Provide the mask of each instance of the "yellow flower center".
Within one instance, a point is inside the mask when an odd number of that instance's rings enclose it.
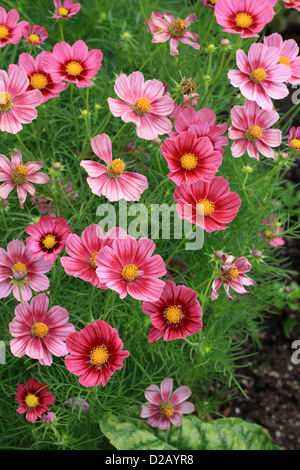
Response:
[[[96,263],[95,264],[95,259],[98,253],[99,252],[94,252],[92,255],[92,256],[89,261],[92,267],[96,269],[98,267]]]
[[[0,110],[2,109],[4,110],[9,107],[12,102],[12,100],[11,95],[6,92],[0,92]]]
[[[180,162],[183,169],[187,170],[191,170],[196,168],[197,164],[197,159],[194,154],[188,153],[186,154],[185,154],[181,157]]]
[[[46,88],[48,81],[46,76],[42,74],[35,74],[31,77],[30,82],[32,87],[39,90]]]
[[[169,28],[171,35],[179,38],[180,37],[185,33],[186,29],[186,24],[184,20],[178,19],[172,22]]]
[[[29,393],[25,398],[25,402],[28,407],[30,408],[35,407],[37,406],[39,402],[38,397],[34,394]]]
[[[41,41],[40,40],[39,36],[35,34],[30,34],[29,36],[29,40],[33,43]]]
[[[265,236],[269,237],[273,235],[273,231],[269,229],[268,229],[266,230],[265,231]]]
[[[179,306],[174,305],[167,308],[164,312],[164,316],[167,322],[171,324],[177,324],[181,321],[183,317],[181,308],[177,307]]]
[[[266,73],[263,69],[259,68],[258,68],[254,70],[253,70],[250,77],[255,83],[259,83],[263,82],[266,78],[267,74]]]
[[[61,16],[65,16],[64,17],[68,15],[69,11],[65,8],[64,7],[60,7],[58,10],[58,14]]]
[[[208,0],[208,4],[209,3],[213,5],[215,5],[216,4],[218,0]]]
[[[48,234],[43,238],[42,242],[45,248],[50,249],[51,249],[55,246],[56,242],[57,244],[55,236],[52,234]]]
[[[12,170],[11,175],[11,179],[17,184],[22,184],[26,182],[27,181],[28,173],[27,167],[24,165],[17,165],[15,169]]]
[[[296,150],[300,149],[300,139],[293,139],[292,138],[291,143],[294,149],[298,149]]]
[[[206,216],[210,216],[213,214],[214,210],[215,207],[213,202],[206,199],[200,199],[196,207],[197,210],[199,214],[206,217]]]
[[[250,127],[249,127],[245,134],[248,140],[253,141],[258,140],[262,135],[262,129],[258,126],[254,125]]]
[[[102,346],[97,346],[90,352],[90,356],[92,364],[94,365],[101,366],[105,364],[109,359],[109,353],[106,347]]]
[[[240,13],[236,16],[235,21],[236,25],[241,28],[248,28],[252,25],[253,21],[253,19],[250,14],[244,13]]]
[[[222,276],[225,281],[230,281],[234,279],[238,276],[238,269],[236,268],[232,268],[234,269],[229,270],[227,273]]]
[[[38,322],[34,324],[31,331],[33,335],[37,337],[42,338],[47,335],[49,329],[48,329],[47,325],[41,322]]]
[[[75,61],[72,61],[67,64],[66,69],[67,74],[74,77],[78,76],[82,72],[83,68],[79,62]]]
[[[138,267],[132,264],[127,264],[129,265],[124,266],[121,272],[122,278],[127,281],[133,281],[138,275]]]
[[[121,175],[123,172],[125,168],[125,163],[120,159],[115,159],[110,163],[109,168],[109,170],[112,175],[117,176]]]
[[[14,272],[18,272],[23,271],[25,274],[27,270],[27,268],[23,263],[19,262],[18,262],[13,265],[13,270]]]
[[[160,406],[160,413],[164,416],[168,417],[173,415],[174,411],[174,407],[173,406],[170,402],[163,402]]]
[[[4,39],[8,36],[9,32],[8,28],[5,26],[0,26],[0,40]]]
[[[278,63],[283,64],[289,66],[290,66],[290,59],[286,58],[288,57],[282,56],[281,56]]]
[[[139,98],[135,103],[133,107],[134,111],[139,115],[144,115],[149,112],[151,106],[149,100],[145,98]]]

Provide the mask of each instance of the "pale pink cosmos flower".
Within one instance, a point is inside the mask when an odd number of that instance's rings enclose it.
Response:
[[[48,36],[48,32],[47,31],[43,26],[37,25],[32,26],[28,24],[27,24],[23,30],[23,36],[24,38],[29,44],[34,45],[39,45],[43,43],[47,40]]]
[[[300,127],[292,127],[289,132],[288,141],[289,146],[294,150],[300,152]]]
[[[157,32],[162,30],[162,28],[156,26],[152,23],[150,19],[149,18],[148,23],[149,27],[152,34],[153,35]],[[161,14],[163,13],[156,11],[158,12],[153,12],[152,15],[155,15],[157,18],[164,19],[164,14]],[[166,13],[168,16],[173,15],[170,13]],[[144,22],[145,24],[145,21]]]
[[[153,12],[150,18],[150,22],[159,30],[153,35],[152,43],[161,43],[170,40],[170,55],[173,56],[179,55],[178,48],[179,40],[184,44],[190,45],[192,47],[197,50],[199,50],[200,46],[197,42],[199,38],[198,34],[188,31],[187,29],[191,23],[197,22],[196,16],[194,13],[190,15],[184,20],[180,19],[176,19],[173,15],[166,13],[161,18],[157,16],[157,13]]]
[[[283,64],[290,68],[291,72],[291,76],[288,81],[289,83],[296,84],[300,82],[300,64],[299,47],[297,43],[294,39],[289,39],[284,41],[281,35],[277,33],[274,33],[269,36],[264,37],[264,44],[269,47],[274,47],[278,48],[280,52],[280,56],[279,63]]]
[[[31,289],[36,292],[40,292],[49,288],[49,278],[44,274],[52,270],[53,262],[47,262],[42,258],[37,258],[25,245],[21,240],[13,240],[7,244],[7,251],[0,247],[0,298],[5,298],[13,291],[14,297],[19,301],[23,300],[26,301],[31,299],[32,294]],[[20,291],[22,297],[20,297]]]
[[[270,215],[270,216],[262,220],[262,224],[266,224],[267,228],[264,230],[259,232],[259,236],[260,236],[269,242],[269,245],[274,247],[281,246],[285,245],[285,240],[284,242],[283,238],[276,236],[281,234],[283,230],[282,229],[280,225],[277,221],[277,216],[275,215]]]
[[[41,104],[43,98],[42,93],[38,90],[29,90],[28,92],[29,82],[26,73],[21,70],[11,70],[8,75],[5,70],[0,70],[0,131],[15,134],[22,130],[22,124],[26,124],[30,123],[37,118],[37,111],[35,108]]]
[[[65,1],[57,0],[53,0],[54,2],[55,10],[56,8],[55,13],[52,18],[62,19],[69,18],[77,14],[81,8],[81,4],[79,3],[73,3],[73,0],[63,0]]]
[[[259,152],[266,157],[275,159],[276,155],[272,147],[276,147],[280,146],[282,139],[282,132],[278,129],[268,129],[272,126],[279,120],[279,114],[274,110],[264,109],[263,111],[255,102],[247,101],[244,106],[234,106],[231,111],[231,117],[232,125],[229,129],[228,135],[232,139],[236,139],[230,149],[234,158],[240,157],[247,151],[249,157],[259,160]]]
[[[148,182],[146,177],[137,173],[129,172],[125,171],[125,163],[121,158],[112,159],[112,147],[110,137],[106,134],[102,134],[94,137],[91,141],[92,148],[95,153],[106,165],[90,160],[82,160],[80,164],[86,171],[89,175],[87,181],[93,193],[99,196],[103,195],[112,202],[124,199],[127,201],[138,201],[145,190],[148,189]]]
[[[67,350],[65,344],[67,338],[71,332],[75,331],[75,327],[72,324],[68,323],[69,317],[67,310],[59,306],[53,306],[48,312],[49,299],[45,293],[36,296],[32,299],[30,304],[24,301],[19,304],[15,310],[15,316],[9,326],[9,331],[13,338],[10,343],[10,348],[13,355],[17,357],[22,357],[25,355],[34,359],[38,359],[41,365],[49,366],[53,363],[52,355],[59,357],[67,355]]]
[[[152,383],[146,390],[144,394],[147,402],[142,408],[140,416],[143,418],[147,418],[147,424],[152,427],[162,430],[169,430],[171,423],[176,426],[181,426],[182,422],[183,414],[189,414],[194,412],[195,408],[193,403],[185,401],[193,394],[187,386],[178,387],[173,393],[173,379],[167,378],[161,382],[160,387]]]
[[[283,0],[284,4],[286,8],[293,8],[297,10],[298,11],[300,11],[300,0]]]
[[[35,200],[35,189],[32,183],[37,184],[47,184],[50,180],[46,174],[38,171],[43,167],[43,163],[38,161],[34,162],[29,162],[24,165],[22,159],[21,151],[19,150],[11,155],[11,163],[5,155],[0,155],[0,182],[5,181],[0,187],[0,198],[6,199],[12,190],[17,186],[17,192],[21,209],[24,209],[24,203],[27,196],[27,191],[32,197],[32,204]]]
[[[10,43],[12,44],[16,44],[20,41],[22,36],[22,32],[24,28],[28,23],[27,21],[23,21],[19,22],[19,14],[16,9],[12,9],[8,12],[0,5],[0,47],[4,47],[5,45]]]
[[[230,295],[229,290],[230,287],[238,293],[240,294],[251,293],[244,288],[244,286],[255,285],[257,283],[250,278],[244,273],[251,271],[251,265],[245,257],[242,257],[235,260],[234,256],[228,255],[222,255],[222,264],[220,268],[220,275],[214,280],[212,284],[212,288],[211,299],[215,300],[219,297],[218,291],[222,284],[223,284],[224,289],[227,296],[230,300],[234,300],[232,296]]]
[[[285,83],[291,78],[291,71],[289,67],[279,62],[280,58],[280,52],[278,48],[268,47],[260,43],[255,43],[250,46],[248,57],[243,50],[239,49],[236,54],[236,59],[237,65],[240,70],[230,70],[228,74],[231,84],[235,87],[240,88],[241,92],[248,100],[257,102],[260,107],[264,109],[272,109],[273,105],[271,98],[277,99],[281,99],[285,97],[290,93]]]

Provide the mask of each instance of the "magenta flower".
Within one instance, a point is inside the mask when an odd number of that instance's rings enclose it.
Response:
[[[195,409],[193,403],[185,401],[193,394],[187,386],[178,387],[172,394],[173,388],[173,379],[167,378],[160,383],[160,389],[156,384],[151,384],[146,390],[144,394],[147,402],[142,408],[140,416],[143,418],[147,418],[147,424],[152,427],[157,427],[161,430],[170,430],[170,423],[176,426],[181,426],[183,414],[188,414],[193,413]]]
[[[276,236],[281,234],[283,230],[282,229],[280,225],[277,221],[277,216],[275,215],[270,215],[269,217],[262,220],[262,224],[266,224],[268,227],[264,231],[260,231],[259,234],[260,236],[269,242],[269,245],[274,247],[281,246],[285,245],[285,240],[284,242],[283,238]]]
[[[238,293],[241,294],[250,293],[243,286],[256,285],[256,282],[244,274],[251,270],[251,265],[245,257],[242,257],[234,261],[234,256],[222,255],[222,264],[220,268],[220,275],[214,280],[212,284],[212,288],[211,299],[215,300],[219,297],[218,291],[222,284],[225,290],[226,295],[230,300],[234,300],[232,296],[230,295],[229,290],[230,287]]]
[[[29,162],[24,165],[22,161],[22,156],[20,150],[19,150],[11,155],[11,163],[5,155],[0,155],[0,182],[5,181],[0,187],[0,198],[6,199],[12,190],[17,186],[17,192],[21,209],[24,209],[24,203],[27,196],[27,191],[32,197],[32,204],[35,200],[35,189],[32,183],[37,184],[47,184],[50,180],[46,174],[38,171],[43,167],[43,163],[38,161],[34,162]]]
[[[300,11],[300,0],[283,0],[284,4],[286,8],[293,8],[297,10],[298,11]]]
[[[60,0],[53,0],[54,2],[55,10],[56,8],[55,13],[52,18],[63,18],[61,19],[69,18],[77,14],[81,8],[81,4],[79,3],[73,3],[73,0],[64,0],[63,2]]]
[[[267,109],[263,110],[254,102],[247,101],[244,106],[234,106],[231,111],[231,115],[232,127],[229,128],[228,136],[232,139],[236,139],[230,149],[234,158],[240,157],[247,151],[249,157],[259,160],[259,152],[266,157],[275,159],[276,155],[274,151],[271,147],[276,147],[280,146],[282,139],[282,132],[278,129],[268,129],[277,122],[280,116],[276,111]]]
[[[47,313],[49,302],[49,298],[44,294],[39,294],[32,299],[30,304],[24,301],[19,304],[15,310],[15,316],[9,326],[9,331],[13,338],[10,343],[10,348],[13,355],[17,357],[22,357],[25,355],[34,359],[38,359],[41,365],[49,366],[53,363],[52,355],[59,357],[67,355],[67,350],[65,344],[66,339],[71,332],[75,331],[75,327],[68,322],[69,316],[67,310],[59,306],[53,306]]]
[[[16,411],[20,414],[24,414],[26,411],[26,420],[30,422],[35,422],[38,417],[41,418],[42,413],[50,411],[48,405],[55,403],[55,397],[52,393],[48,393],[49,388],[46,383],[41,383],[36,379],[31,379],[27,382],[26,386],[22,384],[18,384],[17,388],[17,392],[15,397],[19,405]]]
[[[56,416],[53,412],[49,411],[48,411],[41,413],[41,421],[46,425],[54,423],[56,420]]]
[[[42,258],[37,259],[35,255],[28,249],[22,241],[18,240],[13,240],[7,244],[7,251],[0,247],[0,298],[5,298],[13,291],[14,297],[19,301],[23,300],[26,301],[30,300],[32,296],[31,289],[36,292],[40,292],[49,288],[49,278],[43,274],[49,272],[52,268],[54,262],[47,262]],[[20,291],[22,297],[20,297]]]
[[[170,55],[173,56],[179,55],[178,49],[179,39],[184,44],[189,45],[199,51],[200,46],[197,42],[199,38],[198,34],[190,32],[187,29],[191,23],[197,22],[196,16],[194,13],[188,16],[185,20],[179,19],[175,19],[173,15],[166,13],[161,17],[157,16],[157,12],[153,12],[150,18],[150,22],[159,30],[153,34],[152,43],[161,43],[170,40]]]
[[[23,36],[28,43],[32,45],[39,45],[43,43],[47,40],[48,36],[48,32],[47,31],[43,26],[37,25],[32,26],[28,23],[23,30]]]
[[[4,47],[5,45],[10,43],[12,44],[16,44],[20,41],[22,36],[22,32],[24,28],[28,23],[27,21],[23,21],[19,22],[19,14],[16,9],[12,9],[8,12],[0,5],[0,47]]]
[[[294,84],[300,83],[300,65],[299,46],[295,40],[291,39],[284,41],[281,35],[277,33],[273,33],[273,34],[264,38],[264,44],[268,47],[275,47],[279,49],[280,55],[279,63],[283,64],[290,68],[291,72],[291,76],[288,82]]]
[[[156,139],[159,135],[165,134],[171,131],[172,127],[171,121],[166,117],[173,111],[174,105],[174,101],[169,95],[165,94],[165,88],[163,82],[156,80],[148,80],[144,83],[144,75],[140,72],[134,72],[127,76],[123,74],[118,77],[115,83],[114,90],[121,100],[108,98],[108,102],[110,110],[114,116],[121,117],[124,122],[132,122],[136,125],[138,137],[150,140]]]
[[[300,127],[292,127],[289,132],[288,141],[289,146],[294,150],[296,151],[300,151]]]
[[[75,83],[77,87],[84,87],[91,86],[93,83],[91,79],[97,74],[101,66],[103,55],[102,51],[98,49],[94,49],[89,52],[87,46],[83,40],[78,40],[71,46],[63,41],[55,45],[52,52],[45,52],[43,58],[43,66],[45,71],[51,75],[53,82],[59,82],[63,80],[70,82]]]

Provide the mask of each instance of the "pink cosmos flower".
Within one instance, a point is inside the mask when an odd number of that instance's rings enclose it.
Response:
[[[165,341],[168,341],[185,338],[200,331],[203,325],[201,320],[202,314],[202,310],[198,300],[197,294],[194,290],[190,289],[183,285],[177,286],[173,281],[165,281],[165,285],[162,294],[158,301],[154,302],[143,302],[142,307],[144,313],[151,316],[151,321],[153,325],[150,330],[149,335],[149,342],[152,343],[163,337]]]
[[[123,199],[127,201],[138,201],[145,190],[148,189],[148,182],[145,176],[135,173],[125,171],[125,163],[121,158],[112,159],[112,147],[110,137],[106,134],[102,134],[95,137],[91,140],[91,145],[94,153],[107,164],[105,165],[89,160],[82,160],[80,164],[87,172],[89,176],[87,181],[93,193],[99,196],[105,195],[111,202]]]
[[[68,323],[69,315],[66,309],[59,306],[53,306],[47,313],[49,302],[49,298],[44,294],[39,294],[32,299],[31,304],[24,301],[19,304],[15,310],[15,316],[9,326],[9,331],[13,337],[10,343],[10,348],[13,355],[17,357],[22,357],[25,355],[34,359],[38,359],[41,365],[49,366],[53,363],[52,355],[59,357],[67,355],[67,350],[65,345],[65,341],[68,336],[75,328],[72,324]]]
[[[16,411],[20,414],[24,414],[26,411],[26,420],[30,422],[35,422],[38,417],[41,418],[42,413],[50,411],[48,405],[55,403],[55,397],[52,393],[48,393],[49,388],[46,383],[41,383],[36,379],[31,379],[27,382],[26,386],[22,384],[18,384],[17,388],[17,392],[15,397],[19,405]]]
[[[157,32],[163,30],[162,28],[158,27],[157,27],[152,23],[150,19],[149,18],[148,23],[149,27],[152,34],[153,35]],[[155,15],[157,18],[164,19],[164,14],[163,14],[160,12],[153,12],[152,15]],[[172,14],[170,13],[165,13],[170,16]]]
[[[7,74],[4,70],[0,70],[0,131],[15,134],[22,130],[22,124],[28,124],[37,118],[37,112],[35,108],[42,103],[42,93],[38,90],[32,90],[28,91],[29,81],[26,74],[21,70],[13,70]]]
[[[247,151],[249,157],[259,160],[259,152],[266,157],[275,159],[276,155],[274,151],[271,147],[277,147],[281,144],[282,138],[282,132],[278,129],[268,129],[277,122],[280,116],[276,111],[267,109],[263,110],[254,102],[247,101],[244,106],[234,106],[231,111],[231,115],[232,127],[229,128],[229,137],[236,140],[231,147],[233,157],[240,157]]]
[[[63,249],[66,243],[68,237],[71,231],[67,222],[64,218],[60,217],[56,219],[53,219],[49,216],[42,216],[37,224],[32,224],[26,227],[26,233],[30,235],[26,240],[27,245],[35,256],[38,257],[44,256],[46,261],[53,261],[57,259],[58,255]]]
[[[84,280],[99,288],[105,289],[106,287],[104,283],[102,285],[96,272],[97,266],[97,256],[99,251],[105,246],[112,246],[114,238],[115,238],[121,234],[126,234],[124,230],[120,228],[110,230],[105,237],[101,229],[96,223],[86,228],[82,233],[81,238],[75,234],[69,234],[66,245],[66,251],[69,257],[62,257],[61,262],[67,274]]]
[[[32,45],[39,45],[43,43],[47,40],[48,36],[48,32],[47,31],[43,26],[37,25],[32,26],[28,23],[23,30],[23,36],[28,43]]]
[[[197,22],[196,16],[194,13],[188,16],[185,20],[179,19],[175,19],[173,15],[166,13],[162,17],[158,17],[157,13],[153,12],[150,18],[150,22],[157,28],[159,29],[153,36],[152,43],[161,43],[170,40],[170,55],[173,56],[179,55],[178,49],[179,39],[183,44],[187,44],[199,51],[200,46],[197,42],[199,38],[198,34],[187,31],[188,26],[192,23]]]
[[[51,75],[44,70],[43,63],[43,58],[46,52],[44,51],[37,55],[35,59],[28,53],[24,53],[20,54],[19,59],[19,66],[12,64],[9,67],[9,72],[15,69],[20,69],[26,73],[29,81],[28,90],[39,90],[42,94],[42,102],[45,102],[52,98],[58,97],[60,92],[64,91],[67,85],[61,81],[57,83],[53,81]]]
[[[124,359],[129,356],[129,351],[123,350],[123,343],[118,334],[117,330],[113,328],[106,322],[98,319],[95,323],[89,324],[79,332],[72,332],[66,340],[66,347],[70,355],[65,358],[65,365],[70,372],[81,377],[79,379],[79,383],[86,387],[95,386],[100,384],[104,387],[111,376],[117,370],[122,370]]]
[[[300,11],[300,0],[283,0],[284,4],[286,8],[293,8],[299,11]]]
[[[52,412],[50,411],[46,411],[41,414],[41,420],[45,425],[54,423],[56,420],[56,415]]]
[[[222,264],[220,268],[220,275],[214,280],[212,284],[212,288],[211,299],[215,300],[219,297],[218,291],[222,284],[222,282],[227,296],[230,300],[234,300],[232,296],[230,295],[229,290],[230,287],[238,293],[241,294],[250,293],[243,286],[255,285],[257,283],[243,273],[251,271],[251,265],[245,257],[238,258],[234,261],[235,257],[227,255],[222,255]]]
[[[280,53],[278,48],[268,47],[260,43],[255,43],[250,46],[248,57],[244,51],[239,49],[236,54],[237,67],[241,70],[230,70],[228,76],[232,85],[236,87],[240,88],[242,94],[250,101],[256,101],[259,106],[264,109],[272,109],[273,105],[271,98],[277,99],[281,99],[287,96],[289,92],[287,86],[283,83],[289,80],[291,76],[291,71],[289,67],[279,62],[280,58]]]
[[[285,241],[281,238],[277,236],[281,234],[283,230],[280,226],[277,221],[277,216],[275,215],[270,215],[269,217],[262,220],[262,224],[265,224],[269,227],[263,231],[259,232],[260,236],[268,241],[270,246],[276,247],[285,245]]]
[[[73,3],[73,0],[64,0],[63,2],[60,0],[53,0],[54,2],[55,10],[56,8],[55,13],[52,18],[63,18],[61,19],[69,18],[77,14],[81,8],[81,4],[79,3]]]
[[[96,262],[98,266],[97,271],[101,284],[105,284],[109,288],[119,293],[121,299],[125,298],[128,294],[137,300],[154,301],[160,298],[165,282],[157,278],[166,275],[165,263],[160,255],[156,255],[152,256],[155,246],[154,242],[149,239],[141,238],[137,241],[129,235],[125,238],[119,239],[115,239],[111,247],[107,246],[102,249],[97,255]]]
[[[201,0],[204,6],[208,6],[214,8],[215,8],[216,5],[219,0]]]
[[[12,9],[8,12],[0,5],[0,47],[4,47],[5,45],[10,43],[13,44],[17,44],[21,40],[23,28],[29,23],[27,21],[23,21],[19,22],[19,14],[16,9]]]
[[[279,63],[283,64],[290,68],[291,72],[291,76],[288,81],[290,83],[295,84],[300,82],[300,65],[299,46],[295,40],[291,39],[284,41],[281,35],[277,33],[274,33],[269,36],[264,37],[264,44],[268,47],[274,47],[278,48],[280,52],[280,56]]]
[[[173,388],[173,379],[167,378],[160,383],[160,389],[156,384],[151,384],[146,390],[144,394],[147,402],[142,408],[140,416],[143,418],[147,418],[147,424],[152,427],[157,427],[161,430],[170,430],[170,423],[176,426],[181,426],[183,414],[188,414],[193,413],[195,409],[193,403],[185,401],[193,394],[187,386],[178,387],[172,394]]]
[[[137,136],[151,141],[160,135],[165,134],[171,131],[172,127],[171,121],[166,117],[173,111],[174,105],[174,100],[167,94],[165,94],[165,88],[163,82],[156,80],[148,80],[144,83],[144,75],[140,72],[134,72],[127,76],[123,74],[118,77],[115,83],[114,90],[121,100],[108,98],[108,102],[110,110],[114,116],[121,117],[124,122],[133,122],[136,126]]]
[[[78,40],[71,46],[63,41],[55,45],[52,52],[45,52],[43,58],[43,66],[45,71],[51,75],[53,82],[59,82],[63,80],[70,82],[75,83],[77,87],[84,87],[91,86],[93,83],[91,79],[97,74],[101,66],[103,55],[102,51],[98,49],[94,49],[89,52],[87,46],[83,40]]]
[[[300,127],[292,127],[289,132],[288,141],[289,146],[294,150],[296,151],[300,151]]]
[[[0,198],[6,199],[12,190],[17,186],[17,192],[21,209],[24,209],[24,205],[27,195],[27,191],[31,194],[33,204],[35,200],[35,187],[30,183],[41,184],[47,184],[50,180],[48,176],[38,170],[43,167],[43,163],[38,161],[36,162],[29,162],[24,165],[22,161],[22,156],[20,150],[19,150],[11,155],[11,163],[5,155],[0,155],[0,182],[5,181],[0,187]]]
[[[201,227],[208,232],[212,232],[218,230],[223,230],[227,228],[225,224],[230,222],[234,219],[238,212],[241,204],[241,200],[238,194],[234,192],[230,192],[229,183],[225,178],[219,176],[212,178],[209,182],[199,181],[188,186],[182,185],[176,187],[173,197],[177,204],[177,211],[180,218],[185,219]]]
[[[213,145],[208,137],[202,137],[198,138],[196,133],[191,131],[181,132],[176,138],[168,138],[162,143],[161,152],[168,162],[168,166],[171,171],[167,176],[178,185],[186,183],[190,184],[199,180],[208,181],[215,175],[222,162],[222,156],[220,152],[214,151]]]
[[[31,289],[36,292],[40,292],[49,288],[49,279],[44,275],[52,269],[53,262],[47,262],[42,258],[37,259],[35,255],[28,249],[22,241],[18,240],[13,240],[7,244],[7,251],[0,247],[0,298],[5,298],[13,291],[14,297],[19,301],[23,300],[26,301],[30,300],[32,295]],[[20,297],[20,291],[22,297]]]

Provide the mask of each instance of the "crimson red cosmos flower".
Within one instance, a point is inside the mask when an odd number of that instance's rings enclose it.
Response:
[[[16,44],[20,41],[22,36],[22,32],[24,28],[28,23],[27,21],[22,21],[18,23],[19,19],[19,14],[16,9],[12,9],[8,12],[0,5],[0,47],[4,47],[5,45],[10,43],[12,44]]]
[[[168,341],[185,338],[200,331],[203,325],[201,320],[202,314],[202,310],[198,300],[197,294],[194,290],[190,289],[183,285],[177,286],[173,281],[165,281],[165,285],[162,294],[158,301],[154,302],[143,302],[142,307],[144,313],[151,316],[151,321],[154,326],[150,328],[149,337],[149,342],[152,343],[163,337],[165,341]]]
[[[48,405],[55,403],[55,397],[52,393],[48,393],[49,388],[46,383],[41,383],[36,379],[31,379],[27,382],[26,386],[22,384],[18,384],[17,388],[17,392],[15,397],[19,405],[16,411],[20,414],[24,414],[27,410],[26,416],[26,420],[30,422],[35,422],[38,417],[41,418],[42,413],[50,411]]]
[[[224,177],[214,177],[208,182],[198,181],[188,186],[183,185],[177,186],[173,195],[174,199],[177,203],[177,211],[180,218],[188,220],[192,223],[204,228],[205,231],[210,232],[217,230],[222,230],[228,228],[225,224],[230,222],[234,219],[238,212],[241,204],[241,200],[238,194],[234,192],[230,192],[229,183]]]
[[[66,341],[66,345],[68,352],[72,355],[65,357],[65,365],[70,372],[81,377],[79,379],[79,383],[86,387],[95,386],[100,384],[104,387],[111,376],[116,370],[122,370],[124,359],[129,356],[128,350],[122,350],[123,343],[118,334],[117,330],[113,328],[106,322],[98,319],[95,323],[89,324],[79,332],[74,332],[70,334]]]
[[[68,237],[71,231],[67,222],[64,218],[60,217],[56,219],[53,219],[49,216],[42,216],[37,224],[32,224],[26,227],[26,233],[30,235],[26,240],[27,245],[35,256],[38,257],[45,256],[45,261],[52,261],[56,260],[58,255],[63,249],[66,243]]]
[[[300,127],[292,127],[289,132],[288,141],[289,146],[294,150],[299,152],[300,150]]]
[[[28,23],[23,30],[23,36],[28,43],[32,45],[39,45],[46,41],[48,37],[48,33],[46,29],[40,25],[36,25],[32,26]]]

